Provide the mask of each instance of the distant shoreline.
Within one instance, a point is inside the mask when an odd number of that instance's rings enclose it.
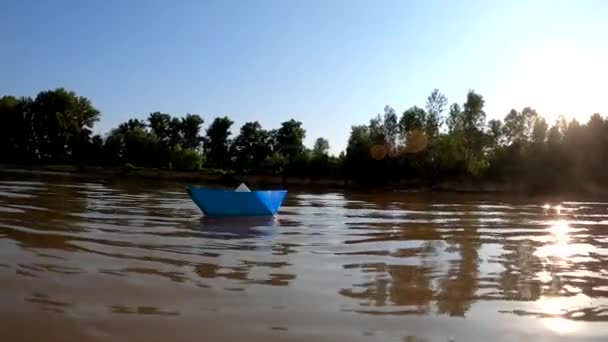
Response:
[[[417,181],[403,181],[374,185],[353,180],[318,178],[309,178],[275,175],[224,173],[216,171],[177,171],[153,168],[134,168],[118,167],[66,165],[0,165],[0,172],[9,173],[30,173],[44,175],[63,175],[99,178],[137,178],[158,180],[175,181],[193,184],[203,184],[216,187],[224,186],[230,187],[237,183],[244,182],[252,186],[260,188],[271,187],[291,187],[321,189],[341,189],[394,190],[411,191],[415,192],[422,191],[479,193],[501,193],[506,192],[507,188],[499,184],[488,182],[478,182],[468,181],[464,182],[446,181],[430,185]]]
[[[307,178],[276,175],[252,174],[242,174],[213,170],[189,171],[176,171],[164,169],[137,167],[66,165],[14,165],[0,164],[0,173],[30,174],[81,177],[99,179],[140,179],[170,181],[193,185],[200,185],[219,188],[232,188],[243,182],[252,187],[260,189],[279,188],[303,189],[316,191],[327,190],[395,191],[417,193],[441,193],[484,194],[538,196],[597,197],[604,198],[608,195],[607,191],[598,186],[588,186],[584,188],[534,190],[522,182],[498,182],[486,180],[446,180],[431,184],[415,180],[375,184],[365,183],[353,180],[318,178]]]

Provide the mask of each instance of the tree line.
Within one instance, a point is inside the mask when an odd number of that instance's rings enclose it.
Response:
[[[102,116],[89,99],[62,88],[42,91],[33,98],[8,96],[0,97],[0,114],[4,121],[0,129],[0,163],[48,164],[53,163],[106,165],[132,165],[180,170],[216,169],[241,173],[272,174],[306,177],[355,179],[362,182],[377,183],[400,181],[432,184],[443,180],[486,179],[501,181],[520,181],[535,189],[561,187],[566,183],[582,185],[607,185],[608,177],[603,175],[601,168],[608,160],[608,121],[598,114],[593,114],[587,122],[568,121],[562,116],[551,126],[533,108],[513,109],[502,119],[487,120],[483,96],[470,89],[462,105],[456,102],[449,104],[447,97],[437,89],[432,90],[423,107],[413,106],[399,114],[388,104],[383,112],[372,117],[368,124],[352,126],[346,150],[338,156],[329,156],[329,141],[322,137],[317,139],[311,150],[303,145],[307,133],[300,121],[290,119],[274,129],[264,129],[258,121],[245,122],[234,137],[231,131],[234,123],[229,117],[215,117],[203,133],[204,118],[197,114],[187,114],[181,117],[161,112],[150,113],[146,119],[129,119],[103,136],[92,134],[92,127]]]
[[[307,134],[301,122],[293,119],[283,122],[278,129],[265,130],[258,121],[247,122],[240,129],[239,133],[233,138],[231,130],[234,122],[227,116],[214,118],[204,133],[202,129],[205,120],[198,114],[187,114],[182,117],[160,112],[150,113],[146,119],[129,119],[103,136],[92,134],[93,125],[101,118],[101,113],[92,104],[90,100],[64,88],[39,92],[35,98],[7,96],[0,97],[0,116],[4,118],[4,123],[0,128],[0,163],[48,164],[62,163],[69,164],[122,165],[128,163],[138,166],[197,171],[203,168],[252,173],[288,174],[302,176],[337,177],[337,158],[329,156],[329,142],[324,138],[318,138],[312,149],[306,148],[303,142]]]

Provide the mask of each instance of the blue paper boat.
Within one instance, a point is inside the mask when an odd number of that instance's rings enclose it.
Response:
[[[190,197],[203,213],[205,216],[214,217],[260,216],[274,216],[279,210],[287,192],[286,190],[246,191],[238,191],[193,187],[187,187],[187,191]]]

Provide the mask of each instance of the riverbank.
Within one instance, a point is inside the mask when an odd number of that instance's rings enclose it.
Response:
[[[28,173],[54,175],[66,175],[91,178],[136,178],[173,181],[195,184],[204,184],[214,186],[232,186],[236,183],[244,182],[254,187],[260,188],[281,186],[286,187],[302,187],[324,189],[353,189],[370,188],[386,190],[435,191],[460,192],[478,192],[489,193],[506,191],[505,187],[498,184],[487,182],[457,181],[443,182],[435,184],[429,184],[418,181],[402,181],[379,185],[372,185],[352,180],[340,179],[294,177],[277,175],[260,174],[256,175],[227,172],[220,170],[209,169],[198,171],[174,171],[165,169],[143,168],[131,166],[115,167],[89,166],[63,165],[0,165],[0,172],[11,173]]]
[[[144,168],[128,165],[120,167],[87,166],[77,165],[0,165],[0,172],[9,173],[25,173],[45,175],[60,175],[99,179],[115,179],[120,178],[171,181],[195,185],[203,185],[213,187],[233,187],[241,182],[257,189],[282,187],[289,188],[304,188],[308,190],[349,190],[364,189],[370,191],[436,192],[493,194],[568,195],[579,195],[604,196],[608,194],[606,190],[600,186],[590,184],[580,185],[571,185],[567,188],[538,189],[523,182],[499,182],[480,179],[450,180],[433,183],[414,180],[404,180],[379,184],[362,183],[354,180],[338,179],[293,177],[277,175],[259,174],[260,175],[241,174],[213,169],[206,169],[199,171],[176,171],[164,169]]]
[[[247,175],[213,169],[204,169],[200,171],[176,171],[164,169],[135,167],[130,165],[119,167],[86,166],[66,165],[0,165],[0,172],[11,173],[28,173],[54,175],[66,175],[82,177],[105,178],[136,178],[196,184],[204,184],[214,186],[231,186],[235,183],[244,182],[256,187],[287,186],[308,186],[330,188],[344,188],[357,185],[349,181],[334,179],[315,179],[292,177],[285,177],[278,175]]]

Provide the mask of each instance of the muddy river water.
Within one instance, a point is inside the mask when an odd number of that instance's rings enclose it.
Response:
[[[556,201],[546,198],[391,192],[324,192],[290,191],[277,218],[225,220],[203,218],[180,184],[130,180],[98,181],[68,177],[1,174],[0,179],[0,334],[2,341],[493,341],[607,341],[608,333],[608,203],[570,198]]]

